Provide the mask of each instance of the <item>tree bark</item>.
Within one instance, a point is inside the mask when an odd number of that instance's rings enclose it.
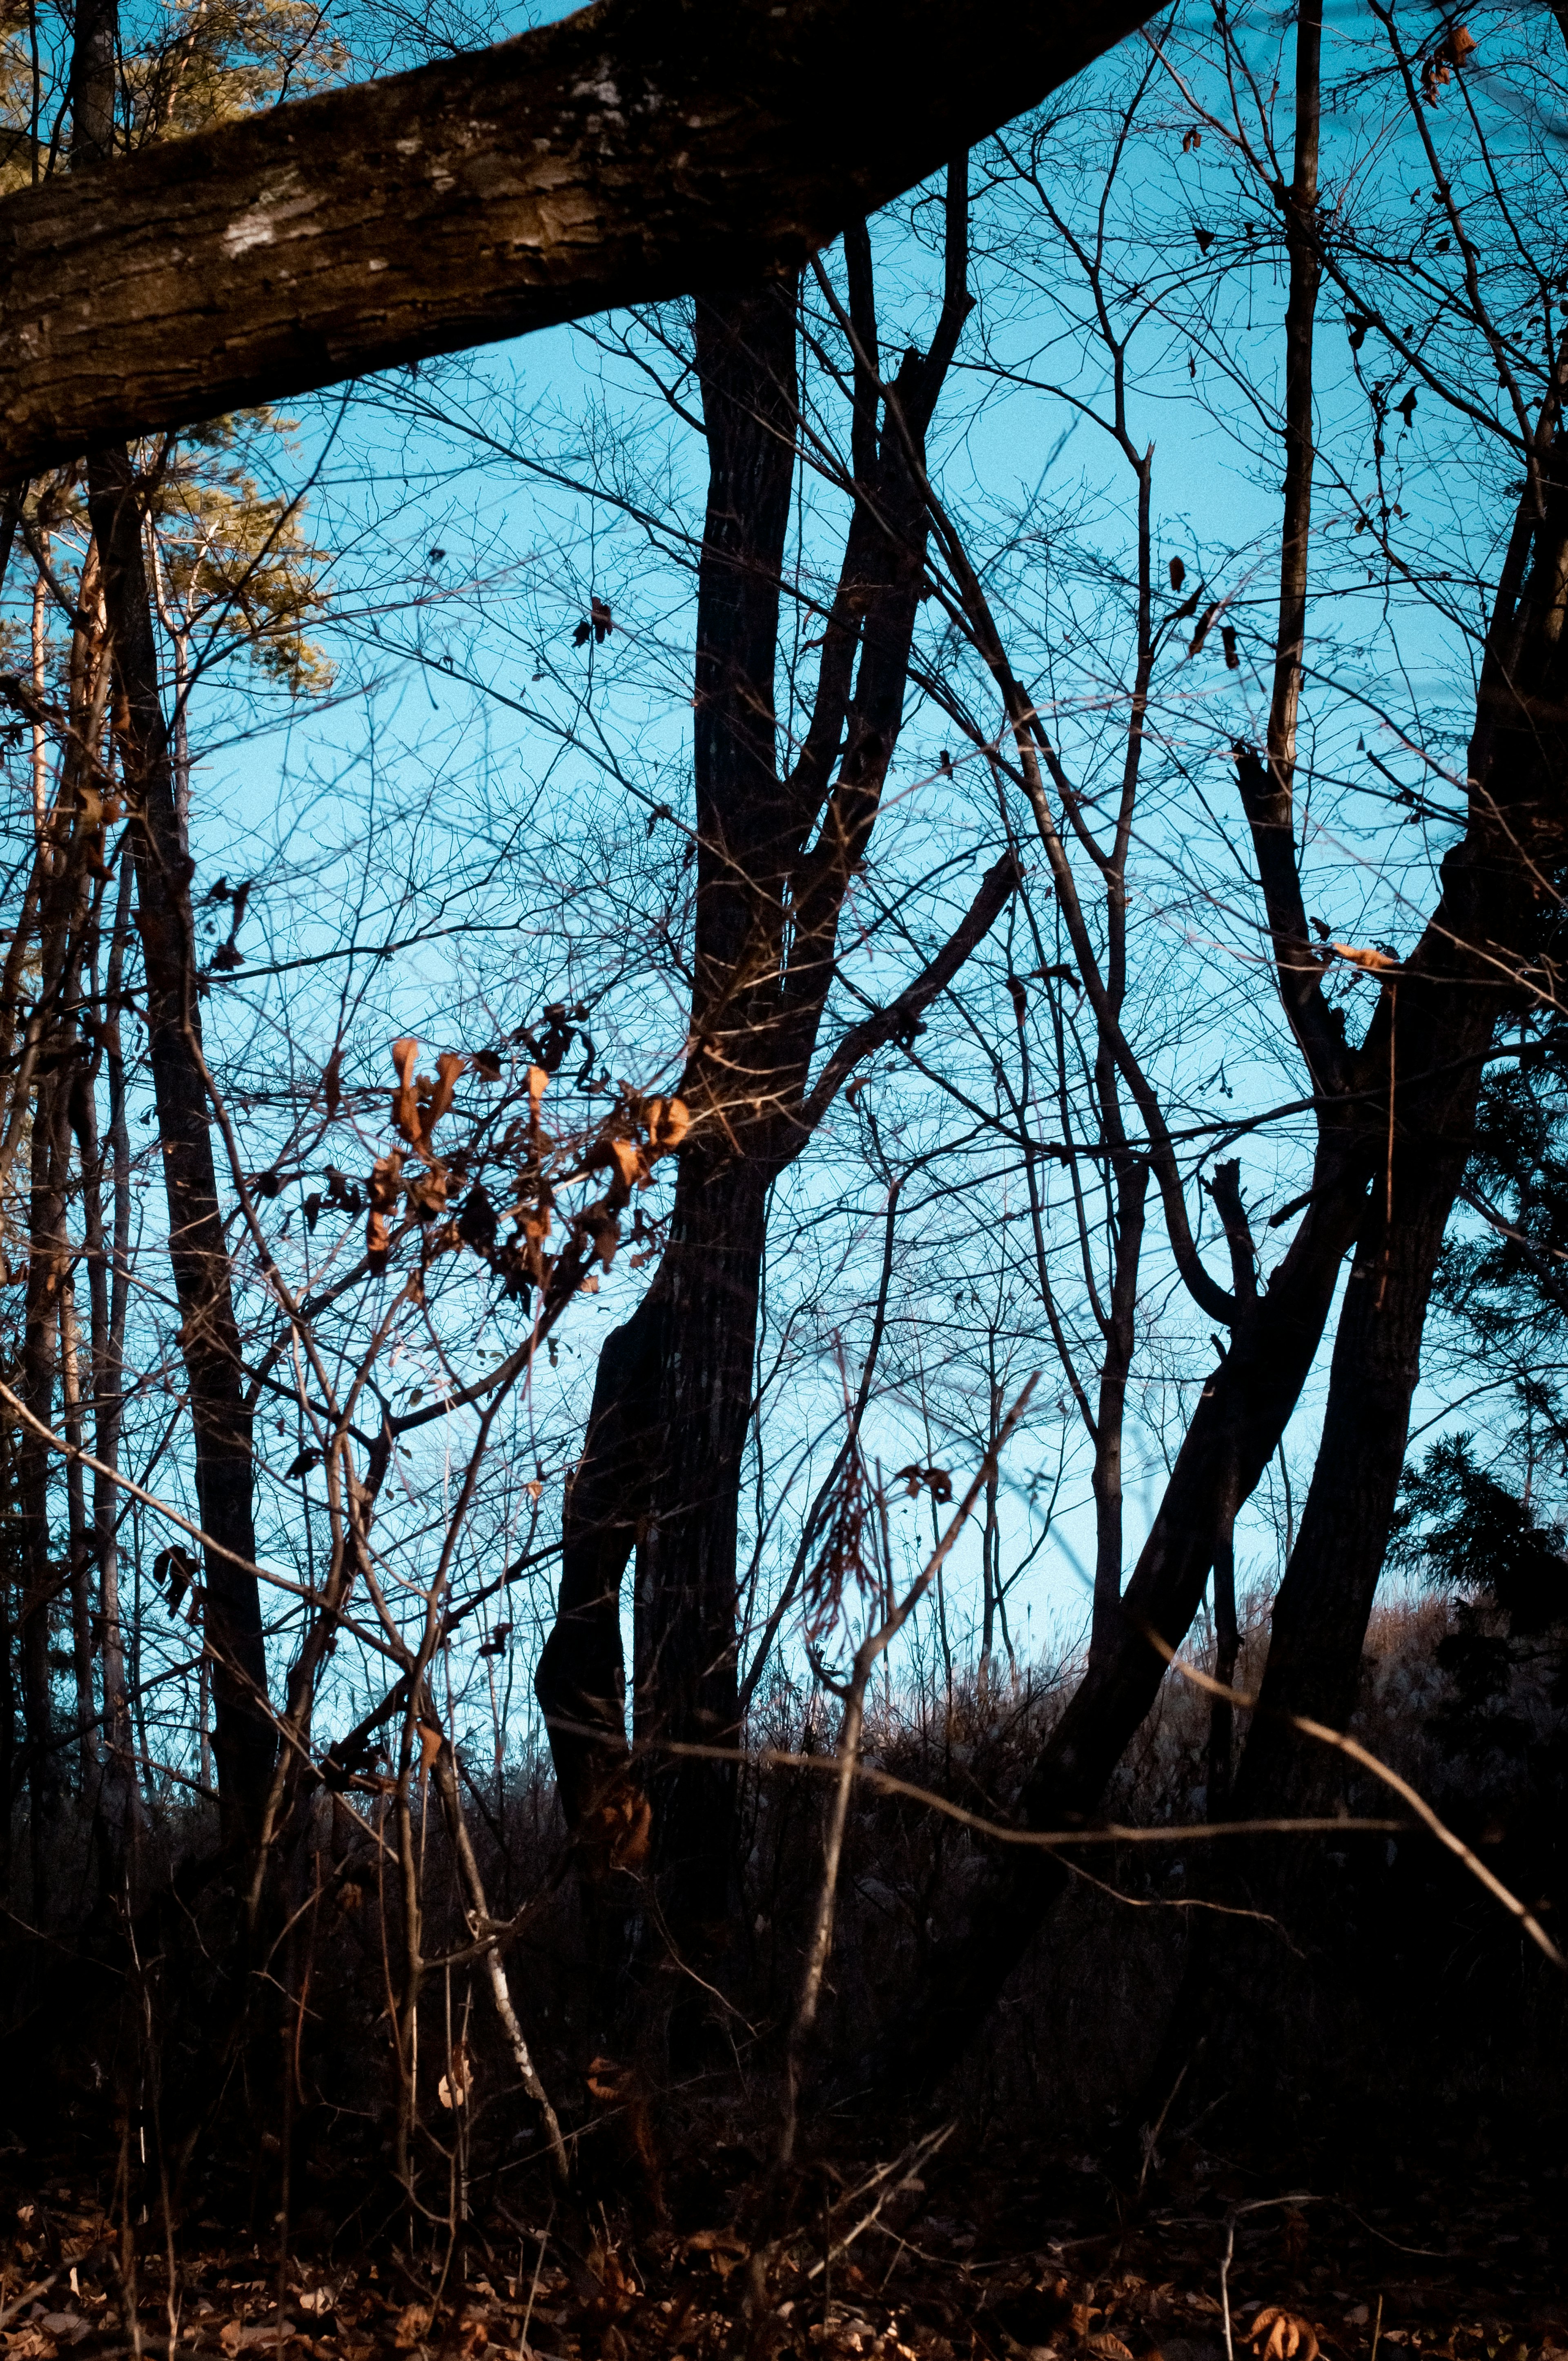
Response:
[[[0,206],[0,481],[132,436],[621,305],[797,269],[807,255],[1076,72],[1148,15],[1146,0],[1072,0],[1054,9],[986,9],[968,0],[801,0],[785,12],[762,0],[601,0],[598,5],[486,51],[293,104],[16,194]]]
[[[771,1172],[758,1159],[694,1157],[683,1168],[662,1280],[666,1287],[659,1390],[658,1455],[637,1576],[637,1685],[633,1732],[650,1746],[655,1871],[665,1918],[704,1960],[713,1961],[728,1949],[735,1872],[736,1764],[661,1755],[662,1738],[733,1748],[740,1741],[736,1560],[741,1460],[751,1420],[757,1319]]]
[[[1541,507],[1527,486],[1488,635],[1469,761],[1470,819],[1465,840],[1443,862],[1443,896],[1410,961],[1385,990],[1365,1060],[1386,1059],[1390,1078],[1385,1170],[1373,1192],[1337,1334],[1322,1440],[1295,1549],[1275,1607],[1270,1655],[1238,1785],[1238,1800],[1254,1815],[1308,1809],[1338,1767],[1282,1718],[1299,1713],[1342,1729],[1353,1709],[1360,1659],[1402,1470],[1424,1320],[1446,1224],[1468,1159],[1485,1063],[1501,1015],[1530,998],[1530,964],[1557,898],[1568,848],[1568,656],[1563,638],[1568,549],[1568,452],[1554,402],[1548,414]],[[1568,371],[1568,348],[1559,363],[1559,388]]]
[[[19,1455],[24,1592],[18,1619],[28,1785],[34,1912],[41,1923],[47,1914],[51,1823],[60,1808],[60,1779],[56,1746],[49,1632],[59,1587],[50,1551],[49,1446],[29,1428],[22,1438]],[[51,1424],[60,1354],[61,1291],[69,1261],[63,1188],[70,1144],[64,1117],[66,1074],[58,1068],[46,1074],[33,1104],[28,1224],[29,1251],[22,1351],[16,1388],[20,1398],[46,1428]]]
[[[708,1965],[725,1943],[734,1866],[734,1766],[669,1754],[667,1742],[733,1745],[739,1734],[735,1564],[740,1464],[751,1415],[758,1302],[769,1192],[860,1058],[914,1021],[981,939],[1014,888],[1010,860],[989,873],[962,928],[894,1005],[852,1028],[807,1085],[832,975],[842,899],[869,842],[902,712],[914,622],[924,578],[925,509],[917,454],[969,303],[962,279],[968,221],[965,167],[948,174],[947,289],[930,353],[905,355],[879,437],[868,241],[846,240],[860,345],[852,442],[856,500],[823,648],[813,716],[792,772],[779,774],[774,706],[781,582],[797,445],[794,289],[771,284],[698,302],[696,356],[709,451],[709,485],[699,577],[694,737],[697,868],[692,1019],[682,1094],[694,1118],[681,1159],[668,1245],[648,1298],[603,1349],[587,1441],[568,1499],[560,1615],[536,1676],[569,1822],[614,1853],[625,1815],[593,1825],[590,1807],[622,1774],[627,1760],[618,1592],[629,1554],[638,1546],[636,1738],[647,1745],[658,1905],[677,1963]]]
[[[189,887],[192,871],[176,811],[142,544],[142,510],[128,455],[116,450],[98,455],[89,467],[89,506],[101,556],[117,693],[116,726],[127,793],[137,820],[134,840],[138,927],[143,947],[149,1048],[168,1207],[170,1258],[181,1317],[179,1342],[189,1387],[201,1521],[212,1543],[204,1554],[205,1640],[214,1667],[214,1747],[226,1837],[247,1839],[259,1827],[274,1752],[258,1587],[252,1497],[251,1414],[245,1401],[241,1352],[216,1183],[196,997],[195,940]]]

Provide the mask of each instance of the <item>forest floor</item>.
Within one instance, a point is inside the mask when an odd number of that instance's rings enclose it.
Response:
[[[716,2138],[696,2169],[668,2173],[663,2220],[644,2202],[641,2228],[608,2203],[581,2213],[573,2252],[548,2210],[475,2186],[464,2231],[401,2250],[391,2229],[361,2248],[318,2219],[286,2255],[209,2220],[186,2220],[170,2241],[155,2214],[135,2234],[133,2257],[107,2210],[113,2185],[0,2158],[0,2347],[25,2361],[128,2354],[234,2356],[274,2348],[292,2361],[514,2354],[528,2361],[1228,2361],[1226,2304],[1234,2361],[1568,2361],[1568,2211],[1561,2160],[1523,2177],[1455,2155],[1371,2167],[1327,2194],[1323,2164],[1299,2188],[1190,2149],[1147,2178],[1143,2193],[1114,2188],[1094,2158],[995,2135],[923,2143],[882,2164],[840,2154],[796,2183],[795,2240],[770,2260],[767,2309],[749,2318],[744,2308],[759,2183],[755,2156]]]

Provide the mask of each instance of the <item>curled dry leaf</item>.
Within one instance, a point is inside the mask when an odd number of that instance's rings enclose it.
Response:
[[[418,1725],[421,1753],[421,1768],[428,1771],[439,1752],[443,1741],[443,1734],[438,1726],[433,1722],[422,1719]]]
[[[399,2316],[394,2327],[394,2343],[399,2350],[409,2350],[422,2339],[430,2327],[433,2315],[431,2307],[425,2304],[414,2303],[407,2306]]]
[[[656,1097],[648,1102],[648,1119],[650,1141],[656,1154],[671,1153],[679,1148],[690,1129],[691,1120],[690,1111],[684,1101],[675,1096],[666,1100]]]
[[[436,1079],[431,1089],[428,1104],[423,1111],[422,1132],[427,1139],[433,1132],[435,1126],[451,1105],[457,1081],[467,1067],[469,1060],[459,1053],[447,1051],[442,1053],[436,1060]]]
[[[751,2248],[733,2228],[721,2227],[696,2233],[682,2241],[682,2250],[687,2255],[706,2253],[714,2270],[721,2277],[727,2278],[739,2263],[748,2258]]]
[[[411,1144],[419,1136],[420,1126],[414,1072],[419,1046],[416,1038],[403,1037],[393,1042],[391,1055],[400,1081],[391,1095],[390,1113],[394,1127]]]
[[[1396,970],[1401,965],[1398,957],[1375,947],[1359,948],[1335,942],[1331,948],[1343,960],[1370,974],[1378,974]]]
[[[1113,2332],[1105,2331],[1091,2335],[1084,2341],[1085,2353],[1097,2356],[1097,2361],[1133,2361],[1131,2351],[1123,2340]]]
[[[441,2106],[450,2112],[466,2104],[471,2092],[473,2081],[473,2067],[464,2041],[460,2038],[453,2048],[446,2072],[440,2079],[437,2094]]]
[[[642,1153],[637,1143],[626,1139],[615,1138],[604,1142],[606,1154],[615,1171],[618,1180],[628,1191],[641,1180],[646,1182],[647,1168]]]
[[[395,1150],[377,1160],[367,1184],[370,1210],[367,1231],[367,1250],[372,1275],[379,1275],[386,1269],[391,1233],[387,1216],[396,1208],[400,1194],[402,1162],[400,1151]]]
[[[1320,2347],[1317,2336],[1309,2321],[1276,2305],[1258,2312],[1249,2333],[1249,2340],[1260,2361],[1316,2361]]]
[[[527,1088],[529,1099],[531,1119],[534,1124],[538,1123],[542,1097],[549,1080],[548,1072],[542,1065],[531,1064],[527,1075]]]
[[[579,1821],[575,1841],[585,1857],[585,1867],[589,1876],[603,1876],[610,1867],[639,1868],[646,1861],[650,1846],[652,1806],[630,1773],[623,1773],[603,1791],[593,1808]]]

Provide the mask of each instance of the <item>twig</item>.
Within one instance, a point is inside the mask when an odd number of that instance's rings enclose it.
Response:
[[[540,2236],[539,2249],[524,2315],[520,2333],[519,2361],[529,2361],[528,2334],[555,2211],[555,2202],[553,2198],[544,2230]]]
[[[1568,1971],[1568,1961],[1530,1910],[1444,1823],[1409,1784],[1354,1739],[1303,1716],[1287,1712],[1278,1717],[1306,1735],[1345,1754],[1400,1796],[1428,1829],[1520,1924],[1544,1955],[1561,1970]],[[1201,1688],[1251,1711],[1258,1707],[1259,1697],[1227,1686],[1179,1658],[1159,1633],[1146,1626],[1146,1637],[1174,1670]]]
[[[839,1872],[863,1725],[865,1696],[874,1666],[919,1605],[944,1564],[1029,1401],[1038,1378],[1032,1376],[1002,1425],[937,1547],[902,1600],[864,1637],[856,1653],[835,1756],[837,1784],[829,1803],[817,1905],[786,2052],[784,2108],[778,2151],[779,2169],[787,2168],[794,2152],[801,2063],[816,2021],[823,1978],[831,1945]]]
[[[1272,2198],[1249,2201],[1231,2209],[1226,2217],[1226,2244],[1220,2276],[1223,2331],[1227,2361],[1234,2361],[1232,2319],[1230,2308],[1228,2279],[1233,2259],[1235,2224],[1243,2215],[1278,2205],[1311,2203],[1321,2201],[1311,2193],[1297,2191]]]
[[[909,2146],[894,2165],[884,2169],[882,2176],[883,2184],[872,2206],[840,2240],[828,2246],[822,2260],[813,2265],[806,2274],[808,2283],[848,2249],[850,2245],[868,2229],[875,2225],[887,2199],[902,2186],[909,2172],[924,2162],[945,2143],[956,2128],[956,2121],[950,2121]]]

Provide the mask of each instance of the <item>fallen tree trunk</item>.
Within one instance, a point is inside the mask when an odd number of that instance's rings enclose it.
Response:
[[[1149,0],[1069,0],[1050,10],[958,0],[599,0],[599,5],[487,50],[307,100],[47,182],[0,203],[0,480],[10,481],[103,445],[596,313],[789,268],[1059,84],[1145,18]]]

